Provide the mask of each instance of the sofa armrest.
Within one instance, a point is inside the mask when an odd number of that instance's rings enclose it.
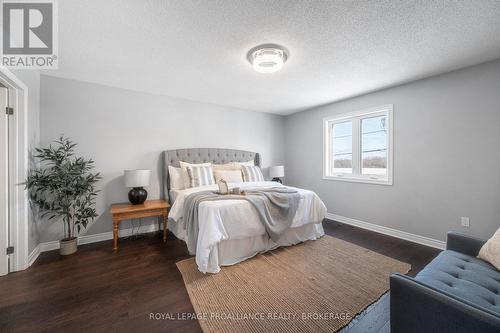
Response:
[[[462,234],[455,232],[448,232],[447,236],[446,249],[451,250],[472,256],[477,256],[481,248],[486,242],[486,240]]]
[[[496,333],[500,331],[500,317],[453,296],[422,283],[410,277],[399,274],[393,274],[390,278],[390,320],[391,332],[396,333],[402,332],[409,333],[432,332],[477,333]]]

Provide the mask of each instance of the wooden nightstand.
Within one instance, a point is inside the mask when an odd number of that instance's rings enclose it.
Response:
[[[167,234],[168,211],[170,206],[166,200],[149,200],[140,205],[133,205],[129,203],[117,204],[112,204],[110,211],[112,215],[113,223],[113,229],[114,243],[113,250],[118,251],[118,235],[119,225],[123,220],[148,217],[154,216],[158,216],[162,218],[163,226],[163,242],[166,242]]]

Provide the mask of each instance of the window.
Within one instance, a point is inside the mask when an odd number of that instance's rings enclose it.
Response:
[[[393,104],[356,112],[330,117],[324,119],[324,178],[338,180],[392,185],[392,122]]]

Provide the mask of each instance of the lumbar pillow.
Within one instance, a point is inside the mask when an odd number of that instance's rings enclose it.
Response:
[[[479,258],[490,263],[500,271],[500,227],[491,238],[484,244],[480,250],[478,257]]]
[[[253,182],[264,181],[264,178],[260,168],[257,166],[248,166],[242,165],[241,168],[242,168],[243,178],[245,182]]]
[[[241,170],[222,170],[214,169],[214,174],[216,183],[217,181],[218,183],[220,179],[224,180],[228,183],[243,182],[242,174]]]
[[[168,166],[169,175],[170,183],[170,189],[173,190],[183,190],[181,189],[189,188],[190,184],[189,183],[189,177],[186,170],[184,170],[181,168],[177,168],[172,166]]]

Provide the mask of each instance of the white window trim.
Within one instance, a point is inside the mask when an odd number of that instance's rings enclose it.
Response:
[[[393,156],[394,152],[393,139],[393,134],[394,130],[393,125],[393,104],[386,105],[375,107],[354,112],[345,113],[333,116],[327,117],[323,119],[323,179],[327,180],[331,180],[362,183],[386,185],[393,185]],[[369,116],[377,116],[378,115],[387,114],[389,130],[388,136],[387,169],[387,178],[382,178],[374,179],[373,175],[349,174],[329,175],[331,161],[330,152],[330,132],[332,122],[341,122],[344,120],[360,119]],[[361,132],[354,127],[359,126],[359,122],[353,122],[353,171],[359,168],[361,155],[359,151],[361,138],[354,134],[358,132],[361,136]]]

